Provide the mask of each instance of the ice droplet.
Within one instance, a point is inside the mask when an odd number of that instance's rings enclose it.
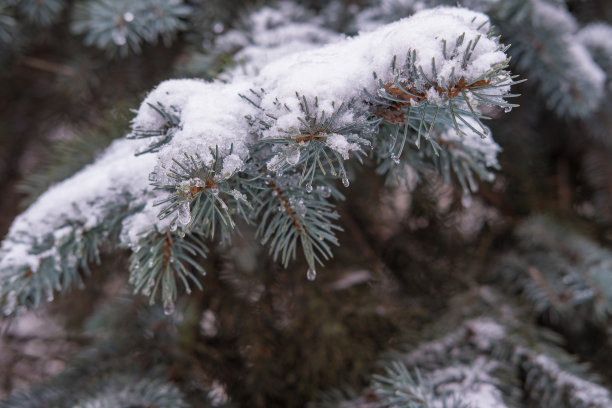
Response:
[[[504,112],[507,113],[511,112],[513,108],[510,106],[508,106],[504,108]]]
[[[174,313],[175,309],[175,304],[171,299],[168,299],[164,300],[164,307],[163,305],[165,315],[171,315]]]
[[[343,177],[342,179],[342,183],[344,186],[345,187],[349,187],[350,183],[347,177]]]
[[[313,187],[311,183],[310,182],[306,184],[305,188],[307,193],[311,193],[313,189]]]
[[[307,279],[310,281],[314,281],[316,278],[316,270],[312,268],[309,268],[307,271]]]
[[[295,150],[288,152],[286,158],[286,162],[291,165],[295,165],[299,162],[300,156],[300,151],[299,149],[295,149]]]

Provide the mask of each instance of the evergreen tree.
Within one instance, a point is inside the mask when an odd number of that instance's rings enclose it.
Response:
[[[0,32],[4,114],[0,118],[7,232],[0,249],[0,306],[4,348],[22,357],[34,339],[65,348],[65,361],[39,378],[30,373],[51,357],[28,364],[0,354],[0,372],[5,372],[2,407],[145,407],[258,406],[369,407],[612,407],[612,337],[612,270],[609,159],[610,80],[612,73],[612,28],[603,20],[612,14],[605,1],[588,3],[553,0],[419,0],[248,3],[236,1],[85,0],[72,2],[10,0],[0,7]],[[57,337],[46,335],[47,325],[28,336],[27,324],[38,315],[58,320]],[[19,387],[18,372],[25,372],[27,387]],[[23,207],[18,211],[12,198],[22,197]],[[49,151],[37,146],[53,141]]]

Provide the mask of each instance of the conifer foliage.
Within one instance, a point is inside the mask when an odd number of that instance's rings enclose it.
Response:
[[[606,1],[518,0],[247,1],[229,0],[7,0],[0,7],[0,79],[15,102],[0,101],[9,114],[0,116],[0,186],[10,193],[18,181],[26,205],[14,219],[0,245],[0,407],[269,407],[367,408],[612,407],[612,267],[609,178],[612,53],[610,24],[593,18],[607,14]],[[75,352],[53,377],[15,392],[10,374],[20,358],[6,356],[2,345],[33,341],[19,322],[36,314],[60,316]],[[56,144],[48,152],[15,136],[38,132]],[[53,95],[54,103],[33,108],[42,95]],[[11,83],[33,85],[22,95]]]

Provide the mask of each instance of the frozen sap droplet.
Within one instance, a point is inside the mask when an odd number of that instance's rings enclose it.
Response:
[[[300,151],[299,149],[295,149],[295,150],[288,152],[286,158],[286,162],[291,165],[295,165],[299,162],[300,156]]]
[[[342,179],[342,183],[344,186],[345,187],[349,187],[350,183],[347,177],[343,177]]]
[[[311,281],[314,281],[316,278],[316,270],[312,268],[309,268],[307,271],[307,279]]]
[[[305,188],[307,192],[307,193],[311,193],[313,189],[313,187],[311,183],[307,183],[305,187]]]
[[[175,309],[175,303],[170,299],[166,299],[164,302],[164,307],[163,305],[165,315],[171,315],[174,313]]]
[[[504,112],[507,113],[511,112],[513,108],[510,106],[508,106],[504,108]]]

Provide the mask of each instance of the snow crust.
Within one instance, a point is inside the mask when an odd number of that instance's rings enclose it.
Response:
[[[217,149],[224,168],[217,178],[229,178],[243,167],[254,137],[245,115],[257,115],[258,109],[239,95],[249,95],[249,89],[264,90],[260,106],[278,118],[263,137],[274,137],[300,126],[299,95],[311,101],[318,97],[318,115],[331,113],[341,102],[355,101],[356,110],[364,104],[363,89],[376,95],[378,85],[372,76],[374,71],[385,82],[393,79],[391,62],[396,55],[400,62],[411,50],[416,50],[416,63],[430,80],[444,82],[453,74],[469,82],[478,78],[494,65],[505,61],[506,57],[495,40],[486,36],[491,24],[484,14],[459,8],[441,7],[422,11],[413,16],[349,39],[313,26],[294,24],[294,33],[282,26],[287,10],[279,13],[267,8],[253,17],[255,32],[241,55],[255,60],[252,70],[260,73],[235,74],[231,81],[208,83],[195,79],[170,80],[161,83],[146,97],[133,121],[133,129],[149,131],[163,129],[167,122],[153,107],[163,106],[178,115],[180,123],[172,132],[172,139],[157,152],[135,156],[148,147],[151,140],[120,140],[113,143],[95,162],[68,179],[52,187],[15,220],[1,248],[0,272],[26,265],[35,272],[42,258],[58,255],[50,253],[31,254],[33,244],[52,234],[58,243],[70,233],[70,228],[61,229],[66,220],[78,220],[84,230],[104,222],[105,204],[114,202],[122,192],[128,192],[146,209],[127,218],[123,223],[122,242],[128,246],[135,246],[140,235],[154,227],[167,229],[169,220],[159,220],[155,203],[167,193],[153,192],[150,183],[169,184],[175,182],[166,175],[188,156],[198,157],[202,164],[209,165],[213,159],[213,151]],[[344,135],[333,135],[327,139],[327,146],[345,157],[359,146],[348,142]],[[462,58],[469,41],[478,39],[468,65],[462,65]],[[338,118],[338,125],[356,120],[353,110],[345,110]],[[489,144],[487,160],[492,164],[496,145]],[[298,52],[298,44],[309,43],[311,49]],[[271,21],[277,23],[275,31],[264,33]],[[447,40],[447,59],[443,56],[442,39]],[[459,47],[452,47],[463,34],[465,39]],[[483,148],[471,139],[465,142],[476,148]],[[259,50],[279,48],[266,55]],[[434,102],[440,97],[434,93],[430,96]],[[320,47],[319,42],[333,42]],[[502,94],[508,89],[496,88]],[[186,214],[178,215],[185,219],[190,216]]]

